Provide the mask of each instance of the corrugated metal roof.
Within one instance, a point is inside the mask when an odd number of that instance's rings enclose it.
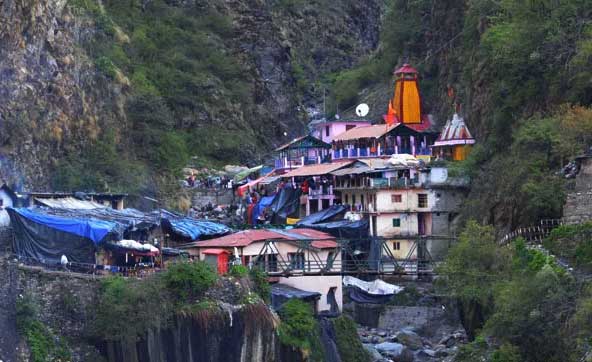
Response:
[[[310,135],[306,135],[297,138],[288,143],[281,146],[275,149],[276,152],[292,148],[327,148],[327,149],[331,148],[331,145],[325,142]],[[297,145],[306,139],[308,139],[311,145]]]
[[[371,168],[367,166],[360,166],[356,167],[350,167],[337,170],[338,171],[331,172],[332,175],[337,176],[353,175],[360,174],[364,173],[370,170],[371,170]]]
[[[57,198],[53,199],[47,198],[35,198],[35,201],[41,204],[52,208],[69,209],[75,209],[86,210],[102,208],[106,208],[107,206],[94,202],[76,199],[72,197],[65,197],[63,198]]]
[[[380,138],[398,125],[392,125],[390,126],[383,124],[380,125],[362,126],[353,128],[345,132],[338,135],[334,138],[334,141],[344,141],[357,139],[368,138]]]
[[[315,176],[328,174],[336,170],[346,166],[354,162],[355,161],[349,161],[328,163],[326,164],[320,164],[308,165],[298,168],[287,173],[281,176],[285,178],[296,177]]]
[[[201,248],[223,248],[242,247],[247,246],[254,242],[268,240],[279,240],[283,239],[289,241],[306,240],[317,239],[310,244],[314,247],[319,249],[328,248],[334,248],[338,246],[334,240],[335,238],[329,234],[317,230],[307,229],[276,230],[274,229],[249,229],[215,239],[197,242],[180,246],[180,248],[194,247]]]

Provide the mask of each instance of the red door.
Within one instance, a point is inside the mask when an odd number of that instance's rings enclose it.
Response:
[[[229,258],[227,253],[222,253],[218,255],[218,273],[221,275],[225,274],[228,272],[228,268]]]

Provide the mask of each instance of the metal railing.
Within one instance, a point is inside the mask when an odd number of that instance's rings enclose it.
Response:
[[[523,238],[528,243],[542,244],[545,238],[547,238],[552,230],[557,227],[563,224],[563,220],[559,219],[544,219],[539,222],[539,225],[524,227],[519,228],[505,235],[499,240],[499,244],[504,245],[508,244],[519,237]]]

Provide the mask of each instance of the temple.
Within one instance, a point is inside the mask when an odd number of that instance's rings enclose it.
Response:
[[[394,95],[388,106],[388,111],[385,120],[387,124],[399,123],[410,124],[421,124],[424,120],[421,108],[421,98],[419,90],[418,77],[418,71],[408,64],[404,64],[401,68],[397,69],[394,73],[395,77],[395,88]]]
[[[432,147],[433,153],[437,158],[459,161],[466,160],[472,146],[475,142],[462,117],[455,113],[450,121],[448,120],[440,135]]]

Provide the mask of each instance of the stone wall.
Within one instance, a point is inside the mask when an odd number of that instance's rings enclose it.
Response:
[[[192,206],[198,208],[204,207],[210,204],[214,206],[221,205],[229,205],[233,203],[234,198],[232,189],[223,189],[219,190],[192,190]]]
[[[574,224],[592,220],[592,158],[583,158],[578,160],[580,169],[576,177],[575,190],[568,194],[563,211],[563,221],[569,224]]]
[[[67,341],[72,353],[71,362],[101,361],[118,362],[190,362],[199,361],[216,362],[303,361],[280,346],[276,337],[277,318],[267,307],[260,305],[238,307],[226,304],[224,310],[218,308],[202,312],[195,316],[180,316],[166,329],[147,333],[144,338],[104,343],[89,338],[89,326],[94,317],[101,277],[58,271],[49,271],[41,268],[21,265],[15,260],[3,255],[0,259],[0,362],[29,362],[27,345],[17,336],[16,313],[18,303],[25,298],[30,299],[38,311],[37,317],[54,335],[62,337]],[[219,290],[211,290],[214,296]]]
[[[11,362],[16,360],[16,348],[18,341],[16,327],[16,304],[18,272],[15,264],[10,263],[6,257],[0,257],[0,360],[6,362]]]
[[[28,296],[38,305],[38,319],[56,335],[65,337],[68,341],[73,353],[73,361],[89,361],[98,359],[98,352],[85,338],[88,334],[88,321],[92,319],[100,285],[99,277],[81,274],[57,271],[48,271],[38,267],[20,266],[18,268],[17,296]]]

